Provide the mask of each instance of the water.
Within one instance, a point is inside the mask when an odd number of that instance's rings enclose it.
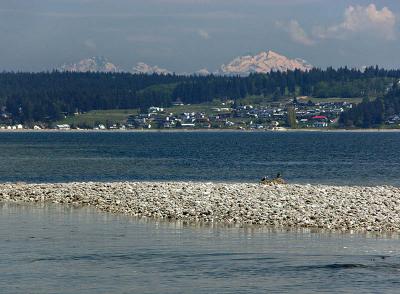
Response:
[[[100,213],[90,209],[76,209],[59,206],[34,206],[0,204],[0,293],[41,293],[207,293],[281,293],[285,292],[308,293],[315,291],[350,293],[378,293],[387,292],[398,293],[400,268],[400,239],[388,238],[370,236],[306,231],[275,231],[271,229],[256,227],[241,228],[218,226],[186,226],[179,223],[140,220],[135,218]]]
[[[384,236],[342,234],[308,230],[285,231],[264,227],[238,227],[195,225],[133,218],[102,213],[88,208],[77,209],[61,206],[18,205],[0,202],[0,293],[41,293],[178,293],[299,293],[322,292],[349,293],[398,293],[400,281],[400,242],[398,235]],[[291,182],[375,185],[380,184],[400,185],[398,173],[400,162],[398,151],[400,133],[228,133],[70,133],[0,133],[0,181],[48,182],[146,180],[247,181],[256,182],[261,176],[281,172]]]
[[[53,182],[88,181],[153,180],[233,181],[238,182],[255,182],[265,175],[274,175],[280,171],[289,182],[300,183],[319,183],[345,185],[372,185],[383,184],[400,185],[398,148],[400,144],[400,133],[355,133],[300,132],[292,133],[209,132],[135,133],[92,133],[88,132],[76,133],[69,132],[9,133],[1,132],[0,137],[0,181]]]

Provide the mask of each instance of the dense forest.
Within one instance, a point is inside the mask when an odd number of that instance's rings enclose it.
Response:
[[[40,121],[46,122],[58,120],[61,116],[71,114],[78,111],[83,112],[98,109],[118,109],[139,108],[144,109],[150,106],[169,106],[174,100],[180,100],[185,103],[200,103],[220,99],[240,99],[252,95],[257,95],[278,101],[282,97],[305,96],[324,97],[382,97],[387,91],[387,87],[400,77],[400,70],[386,70],[375,67],[368,68],[364,71],[345,68],[336,69],[330,68],[325,70],[315,69],[307,72],[303,72],[298,70],[285,72],[273,72],[266,74],[253,74],[247,77],[231,76],[198,76],[154,75],[119,73],[82,73],[60,72],[28,73],[0,73],[0,106],[3,112],[10,113],[15,121],[25,122]],[[350,124],[350,119],[344,118],[342,124]],[[351,121],[355,125],[359,126],[359,119]],[[379,98],[374,103],[379,103]],[[385,101],[390,99],[389,95]]]

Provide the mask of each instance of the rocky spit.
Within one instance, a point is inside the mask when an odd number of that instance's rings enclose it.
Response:
[[[0,202],[14,202],[57,203],[78,206],[93,206],[103,211],[145,217],[179,220],[190,222],[206,222],[238,224],[242,225],[253,224],[279,227],[314,228],[348,231],[359,231],[400,232],[400,188],[387,186],[369,187],[351,187],[316,185],[272,185],[228,183],[161,182],[136,182],[102,183],[89,182],[85,183],[41,184],[12,183],[0,184]]]

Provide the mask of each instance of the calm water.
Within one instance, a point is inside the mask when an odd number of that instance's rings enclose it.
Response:
[[[398,293],[400,286],[400,241],[397,235],[389,237],[305,231],[276,231],[263,227],[241,228],[218,226],[186,226],[182,224],[132,218],[101,213],[90,209],[74,209],[61,206],[29,206],[0,203],[0,293],[92,293],[283,293],[287,292]],[[291,182],[350,184],[387,184],[400,185],[398,149],[400,145],[400,133],[0,133],[0,181],[59,182],[94,180],[105,181],[136,180],[257,181],[261,176],[280,172]]]
[[[398,154],[400,143],[400,133],[309,133],[269,133],[211,132],[140,133],[7,133],[1,132],[0,137],[0,181],[55,182],[81,181],[158,180],[233,181],[258,181],[263,175],[273,175],[280,171],[290,182],[305,183],[363,184],[365,185],[386,184],[400,185],[399,167],[400,161]]]
[[[276,231],[260,228],[241,228],[197,226],[187,226],[177,223],[138,220],[133,218],[103,214],[89,209],[73,209],[60,206],[27,206],[0,204],[0,293],[11,293],[150,293],[282,293],[286,292],[307,293],[318,291],[341,293],[397,293],[400,286],[400,240],[396,238],[376,238],[369,236],[342,234],[332,234],[304,231],[292,232]]]

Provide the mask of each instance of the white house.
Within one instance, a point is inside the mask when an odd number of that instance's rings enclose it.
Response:
[[[66,124],[59,124],[61,125],[56,125],[56,128],[59,130],[70,130],[70,125]]]

